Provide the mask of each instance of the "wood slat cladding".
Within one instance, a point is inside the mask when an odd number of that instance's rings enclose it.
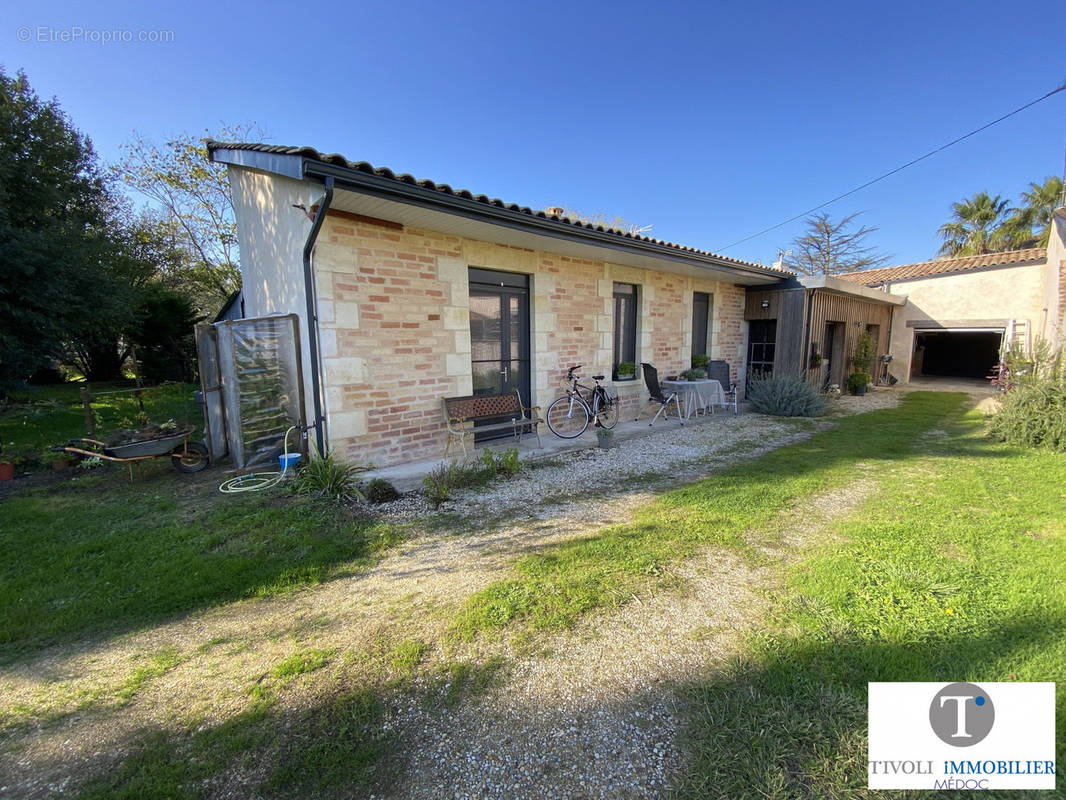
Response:
[[[851,371],[850,358],[854,352],[857,339],[869,326],[876,326],[876,357],[888,352],[888,345],[891,323],[892,307],[815,289],[811,305],[809,325],[811,342],[817,343],[819,353],[825,354],[827,350],[827,326],[833,323],[841,324],[844,340],[843,348],[837,346],[829,369],[828,382],[843,385]],[[808,379],[819,383],[821,370],[811,370],[808,374]],[[870,368],[876,378],[877,363]]]
[[[892,306],[864,300],[821,289],[796,289],[746,292],[745,320],[777,320],[775,372],[779,374],[805,374],[807,380],[819,385],[825,381],[842,384],[851,370],[849,362],[859,335],[871,325],[876,329],[878,356],[888,352]],[[812,342],[817,345],[818,352],[824,356],[828,348],[827,326],[836,324],[839,335],[830,365],[814,370],[806,370]],[[871,368],[876,372],[877,364]]]

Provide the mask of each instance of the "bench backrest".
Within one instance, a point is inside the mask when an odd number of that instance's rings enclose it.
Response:
[[[469,419],[517,414],[521,416],[522,408],[517,391],[508,394],[492,395],[479,395],[443,398],[446,416],[451,419]]]

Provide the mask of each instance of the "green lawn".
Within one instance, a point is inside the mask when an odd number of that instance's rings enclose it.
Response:
[[[696,760],[682,794],[694,797],[956,797],[928,792],[866,793],[866,684],[870,681],[1057,681],[1058,763],[1066,751],[1066,539],[1066,456],[991,443],[984,435],[982,418],[973,412],[950,426],[946,435],[923,439],[910,459],[889,471],[874,499],[832,527],[836,538],[789,571],[768,629],[752,637],[744,656],[726,675],[716,675],[691,688],[689,695],[695,715],[691,733]],[[1032,792],[1033,797],[1064,796],[1061,778],[1058,792]]]
[[[43,489],[19,492],[0,505],[0,662],[41,646],[88,635],[97,636],[123,632],[196,609],[249,597],[267,595],[318,582],[341,570],[365,567],[375,554],[401,538],[401,529],[368,520],[327,502],[316,503],[276,493],[243,496],[219,495],[214,484],[223,477],[213,471],[197,475],[198,485],[166,467],[150,471],[131,485],[123,472],[93,473]]]
[[[511,575],[441,610],[449,624],[447,641],[436,641],[411,618],[383,619],[382,640],[368,649],[301,645],[250,688],[247,709],[221,724],[182,723],[173,729],[146,731],[117,769],[84,785],[85,797],[197,796],[211,776],[249,769],[263,777],[257,791],[266,796],[337,796],[374,789],[393,775],[396,731],[385,724],[390,708],[412,696],[439,709],[466,702],[506,673],[509,647],[499,639],[535,639],[539,631],[564,629],[597,610],[623,604],[637,592],[670,591],[671,565],[709,545],[725,546],[776,574],[768,618],[760,620],[735,663],[682,689],[691,759],[679,794],[692,797],[839,798],[875,796],[865,791],[865,683],[875,680],[1066,680],[1066,457],[991,443],[960,395],[913,393],[899,407],[836,420],[830,429],[667,494],[635,513],[631,521],[517,560]],[[53,643],[101,638],[242,598],[285,591],[364,566],[403,532],[287,495],[220,498],[206,477],[198,485],[162,468],[132,487],[119,476],[90,474],[57,486],[18,494],[0,504],[0,653],[15,661]],[[781,547],[782,521],[812,498],[860,482],[874,490],[868,498],[810,537],[816,544],[788,567],[770,558],[764,548]],[[131,695],[174,664],[175,654],[162,649],[146,658],[121,689]],[[476,640],[477,661],[459,661],[454,643]],[[278,700],[314,685],[296,708]],[[1061,688],[1057,716],[1066,718]]]
[[[68,439],[86,437],[85,415],[78,382],[57,385],[32,387],[10,392],[11,403],[6,410],[0,410],[0,441],[7,455],[13,454],[31,458],[45,456],[51,446],[65,443]],[[194,425],[203,433],[202,413],[192,394],[199,386],[194,384],[173,383],[144,389],[139,398],[131,383],[91,384],[91,404],[96,424],[97,439],[105,439],[108,433],[120,428],[138,427],[142,419],[157,423],[173,420]]]

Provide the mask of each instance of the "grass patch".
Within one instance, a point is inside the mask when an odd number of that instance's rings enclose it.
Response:
[[[839,424],[802,442],[787,446],[667,494],[636,513],[632,522],[607,528],[593,536],[563,544],[517,561],[513,578],[499,581],[472,595],[463,605],[452,624],[452,635],[464,640],[502,628],[535,630],[567,628],[591,610],[623,604],[641,587],[668,574],[669,564],[694,554],[699,547],[712,543],[745,549],[746,533],[768,526],[777,513],[804,499],[851,481],[858,463],[871,461],[891,464],[916,458],[915,439],[958,411],[965,399],[961,394],[911,393],[895,408],[844,418]]]
[[[448,708],[453,708],[463,700],[482,695],[501,677],[506,662],[499,656],[494,656],[483,662],[465,660],[455,661],[443,665],[439,668],[437,682],[443,705]]]
[[[257,796],[276,798],[362,795],[389,785],[398,730],[387,722],[396,707],[414,696],[431,708],[450,707],[487,691],[503,672],[503,659],[425,664],[430,645],[418,638],[396,640],[384,634],[374,637],[366,649],[346,652],[338,670],[328,678],[332,688],[310,704],[293,709],[278,700],[285,695],[288,678],[321,668],[334,657],[325,651],[307,651],[294,655],[250,688],[248,710],[220,724],[203,724],[202,720],[187,722],[182,729],[168,732],[146,730],[140,734],[138,747],[119,764],[81,787],[79,796],[83,798],[196,798],[208,792],[207,779],[236,772],[258,776],[241,788]]]
[[[195,496],[179,498],[180,485],[168,476],[133,486],[114,481],[103,492],[97,481],[21,493],[3,502],[4,525],[0,527],[0,662],[69,637],[121,632],[196,609],[252,597],[274,595],[319,582],[342,572],[367,568],[382,551],[402,539],[405,529],[362,518],[330,505],[266,495],[244,498],[221,497],[207,487]]]
[[[691,688],[693,763],[681,795],[705,797],[957,797],[953,794],[866,792],[866,685],[868,681],[1062,681],[1066,655],[1066,515],[1063,510],[1066,463],[1062,456],[989,443],[977,413],[953,425],[948,436],[926,437],[920,457],[900,464],[882,480],[876,501],[833,526],[831,542],[790,571],[770,629],[750,638],[744,658],[725,673]],[[1057,745],[1060,760],[1066,746],[1066,728],[1059,726]],[[1066,715],[1062,686],[1057,695],[1057,717]]]
[[[149,657],[147,663],[138,666],[118,690],[117,695],[120,702],[129,702],[143,685],[153,679],[161,676],[181,663],[181,658],[176,648],[170,647],[163,649]]]
[[[324,667],[329,663],[336,652],[332,649],[310,649],[295,653],[285,659],[275,666],[272,672],[274,677],[282,679],[292,678],[302,674],[309,673]]]

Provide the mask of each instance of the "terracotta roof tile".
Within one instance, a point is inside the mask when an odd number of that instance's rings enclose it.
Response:
[[[542,210],[536,210],[461,189],[455,189],[447,184],[416,178],[406,173],[398,174],[386,167],[376,167],[365,161],[351,161],[338,153],[324,154],[311,147],[296,147],[258,143],[240,143],[207,141],[207,148],[210,153],[219,149],[244,150],[283,155],[294,155],[320,162],[370,174],[453,196],[459,197],[523,214],[556,221],[570,226],[614,234],[621,238],[631,239],[689,253],[712,257],[726,263],[731,263],[748,268],[754,268],[785,277],[794,275],[791,271],[721,255],[716,253],[601,225],[585,222],[565,216],[551,215]]]
[[[1029,249],[930,261],[842,274],[836,277],[861,285],[874,286],[895,281],[971,270],[984,267],[1003,266],[1028,262],[1038,262],[1046,259],[1046,251],[1043,247]]]

